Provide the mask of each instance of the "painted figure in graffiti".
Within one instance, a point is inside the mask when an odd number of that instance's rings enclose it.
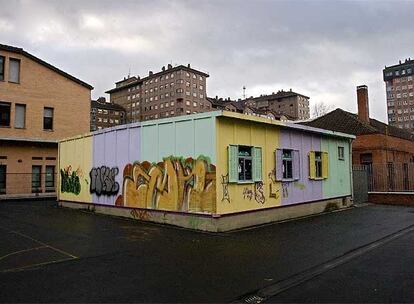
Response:
[[[60,170],[61,180],[61,193],[65,192],[72,193],[78,196],[81,191],[80,177],[82,177],[82,171],[78,168],[76,171],[72,171],[72,168],[69,164],[69,166],[65,168]]]
[[[264,186],[263,182],[256,182],[254,186],[254,196],[257,203],[264,204],[265,202],[264,187]]]
[[[124,170],[123,194],[117,198],[116,205],[131,207],[148,208],[179,211],[202,212],[207,212],[212,213],[216,194],[215,166],[210,163],[209,159],[203,156],[199,156],[196,160],[189,158],[185,159],[176,157],[169,157],[164,159],[164,161],[157,164],[152,164],[145,161],[141,163],[128,164]]]
[[[104,195],[116,195],[119,191],[119,184],[114,180],[119,171],[117,167],[110,168],[105,166],[94,168],[90,171],[90,177],[91,181],[90,186],[90,193],[95,193],[99,196],[103,194]]]
[[[228,174],[226,175],[222,175],[221,177],[222,181],[221,182],[223,189],[223,196],[221,201],[228,201],[230,204],[230,197],[228,187],[229,180],[229,176]]]

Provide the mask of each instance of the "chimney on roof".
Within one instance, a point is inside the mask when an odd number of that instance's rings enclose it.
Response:
[[[152,76],[153,75],[153,71],[149,71],[149,76]]]
[[[171,69],[172,68],[172,64],[168,64],[168,69]]]
[[[165,66],[163,66],[162,69],[162,71],[165,71]]]
[[[401,64],[401,60],[399,60],[399,64]]]
[[[101,103],[105,103],[106,102],[106,98],[104,97],[99,97],[97,100],[97,102]]]
[[[368,91],[368,87],[365,85],[359,85],[361,86],[357,86],[357,93],[358,113],[358,118],[363,121],[369,123],[369,108]]]
[[[191,65],[189,64],[186,66],[189,68],[191,68]]]

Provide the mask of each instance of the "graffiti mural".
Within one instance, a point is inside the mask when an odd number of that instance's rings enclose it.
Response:
[[[213,213],[216,191],[215,166],[211,164],[208,158],[201,156],[195,160],[191,158],[186,159],[175,157],[169,157],[157,164],[152,164],[146,161],[126,165],[123,174],[124,179],[123,182],[122,194],[116,199],[116,205],[120,206],[179,211],[200,212]]]
[[[222,202],[224,201],[228,201],[226,202],[230,203],[230,197],[228,187],[229,180],[229,176],[228,174],[226,175],[222,175],[221,178],[221,182],[223,189],[222,189],[223,191]]]
[[[250,189],[246,187],[243,190],[243,198],[245,199],[252,200],[253,196],[253,190]]]
[[[264,186],[263,182],[255,182],[254,186],[254,190],[252,190],[247,187],[246,186],[243,190],[243,198],[251,201],[254,198],[257,203],[263,204],[265,203]]]
[[[151,219],[151,215],[149,211],[140,209],[132,209],[130,213],[133,218],[138,220],[147,221]]]
[[[72,167],[70,165],[64,169],[60,169],[61,181],[61,193],[65,193],[63,192],[72,193],[78,196],[81,191],[81,188],[80,179],[83,175],[81,170],[79,167],[76,171],[72,171]]]
[[[100,166],[102,167],[92,168],[90,172],[90,177],[91,181],[90,186],[90,193],[96,193],[98,196],[103,195],[107,195],[109,196],[118,194],[119,190],[119,184],[114,180],[119,171],[117,167],[110,168],[106,166]]]

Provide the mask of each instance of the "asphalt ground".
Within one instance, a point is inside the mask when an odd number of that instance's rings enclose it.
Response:
[[[274,290],[273,286],[294,280],[298,274],[321,268],[329,261],[337,261],[358,249],[377,244],[375,248],[366,250],[335,266],[277,293],[268,292],[261,300],[276,302],[367,302],[372,296],[373,302],[386,302],[392,299],[414,302],[414,295],[405,289],[412,286],[413,233],[408,230],[414,223],[414,208],[404,207],[371,205],[293,221],[220,234],[202,233],[184,229],[95,214],[83,211],[60,208],[53,202],[23,202],[0,202],[0,302],[222,302],[243,301],[263,290]],[[381,287],[381,291],[374,294],[363,291],[374,286]],[[382,243],[383,239],[394,235],[392,240]],[[388,284],[390,278],[403,280]],[[380,267],[387,267],[384,272]],[[400,297],[392,297],[400,293]]]

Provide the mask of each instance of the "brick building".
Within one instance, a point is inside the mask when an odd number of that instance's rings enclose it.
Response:
[[[414,61],[409,58],[403,62],[399,61],[399,64],[384,68],[383,72],[383,76],[386,86],[386,93],[388,117],[388,122],[390,125],[405,129],[410,132],[414,132],[414,79],[413,81],[414,73]]]
[[[107,102],[105,97],[101,97],[96,100],[91,100],[91,121],[90,130],[92,131],[99,130],[105,128],[114,126],[124,124],[126,119],[126,112],[124,108],[120,105],[109,102]]]
[[[90,103],[92,86],[64,72],[20,48],[0,44],[0,199],[16,196],[46,195],[55,192],[56,178],[57,140],[89,131],[90,119]]]
[[[170,63],[167,68],[163,67],[161,71],[156,73],[149,71],[149,75],[143,78],[133,76],[124,79],[115,83],[115,87],[105,93],[110,94],[110,102],[118,104],[126,109],[126,123],[132,122],[190,114],[209,111],[211,110],[211,105],[206,96],[206,81],[209,75],[203,72],[194,69],[189,65],[185,66],[181,65],[173,67]]]
[[[312,121],[303,123],[309,126],[356,135],[356,138],[352,145],[352,157],[354,165],[367,165],[371,174],[370,185],[371,189],[382,191],[386,191],[398,189],[414,190],[414,147],[414,135],[407,131],[384,123],[369,117],[369,111],[368,90],[367,86],[357,86],[358,115],[339,109],[337,109]]]
[[[309,101],[309,97],[298,93],[294,92],[290,89],[289,91],[285,91],[281,90],[276,93],[273,93],[269,95],[262,95],[258,97],[251,97],[244,100],[245,104],[253,108],[262,109],[268,110],[280,115],[285,115],[289,116],[293,120],[305,120],[310,118]]]

